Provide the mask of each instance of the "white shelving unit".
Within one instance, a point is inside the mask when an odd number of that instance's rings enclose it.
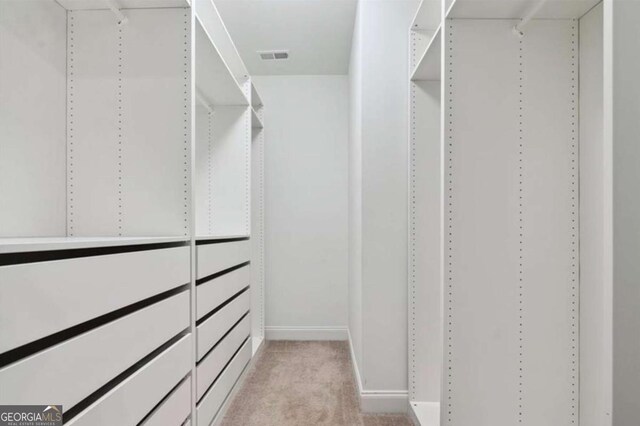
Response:
[[[223,415],[221,406],[264,337],[264,243],[262,158],[264,146],[261,100],[212,0],[33,0],[26,2],[0,2],[0,200],[0,335],[0,380],[22,383],[0,395],[0,403],[48,404],[54,400],[64,403],[65,425],[106,425],[161,421],[208,424]],[[43,390],[37,387],[46,369],[54,384]],[[100,356],[104,348],[98,341],[110,345],[109,359]],[[252,226],[256,227],[254,252]],[[253,214],[252,202],[261,209]],[[254,148],[258,162],[251,162]]]
[[[410,414],[422,426],[451,425],[578,424],[592,426],[601,424],[610,408],[599,381],[606,373],[606,331],[600,318],[606,313],[602,258],[606,258],[606,161],[593,155],[609,144],[603,131],[605,86],[602,71],[609,66],[603,54],[603,29],[607,27],[601,3],[597,0],[557,1],[444,0],[435,7],[432,2],[422,2],[410,31],[410,151],[409,316],[409,374]],[[486,383],[498,384],[487,392]]]

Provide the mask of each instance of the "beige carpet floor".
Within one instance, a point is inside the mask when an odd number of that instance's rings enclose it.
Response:
[[[266,342],[261,354],[247,376],[243,385],[232,402],[222,422],[222,426],[313,426],[317,425],[336,426],[408,426],[413,425],[406,415],[364,415],[360,410],[348,346],[348,342],[325,342],[271,341]]]

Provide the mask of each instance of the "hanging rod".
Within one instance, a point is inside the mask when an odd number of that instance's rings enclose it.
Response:
[[[513,31],[517,36],[522,37],[524,36],[524,29],[526,26],[535,16],[548,0],[539,0],[520,21],[520,22],[513,27]]]
[[[126,23],[128,21],[127,17],[123,14],[119,5],[116,1],[117,0],[104,0],[107,6],[114,14],[117,17],[118,21],[118,25],[122,25]]]
[[[209,113],[213,113],[213,109],[212,107],[207,101],[203,94],[198,90],[197,89],[195,93],[196,99]]]

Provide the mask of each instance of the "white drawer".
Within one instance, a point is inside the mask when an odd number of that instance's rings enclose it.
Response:
[[[200,360],[231,328],[250,308],[250,292],[246,291],[239,296],[227,305],[210,317],[197,327],[197,359]]]
[[[197,286],[197,320],[220,305],[246,287],[250,285],[251,277],[250,264],[240,268],[201,284]]]
[[[172,248],[23,264],[0,267],[0,345],[0,353],[4,352],[168,290],[190,282],[190,248],[185,246]]]
[[[250,261],[251,255],[251,246],[248,240],[230,242],[205,244],[197,245],[197,280],[219,272],[245,262]]]
[[[191,377],[187,377],[167,398],[160,406],[158,406],[140,426],[174,426],[181,425],[190,414],[191,406]]]
[[[251,331],[251,321],[248,314],[216,347],[203,358],[197,368],[197,400],[200,400],[206,391],[242,344],[250,335]]]
[[[245,368],[251,358],[251,342],[247,341],[211,388],[204,396],[197,407],[197,425],[209,425],[214,418]]]
[[[187,375],[191,367],[191,334],[185,336],[128,378],[72,419],[66,426],[93,426],[136,425],[147,415],[178,382]],[[171,413],[167,413],[170,423],[150,417],[144,425],[179,425],[189,414],[190,408],[190,377],[182,384],[163,405],[169,402],[176,411]],[[173,421],[182,416],[175,424]],[[185,405],[185,391],[187,397]]]
[[[46,401],[58,401],[67,410],[146,356],[183,330],[189,326],[189,292],[186,291],[94,329],[0,369],[0,383],[12,385],[0,387],[0,404],[50,404]]]

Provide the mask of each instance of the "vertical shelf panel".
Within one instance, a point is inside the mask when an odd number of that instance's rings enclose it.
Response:
[[[223,235],[248,235],[250,228],[249,218],[250,210],[250,169],[251,109],[243,106],[239,107],[229,106],[217,108],[213,116],[213,134],[214,144],[212,158],[214,177],[212,184],[215,201],[212,205],[213,225],[213,233]]]
[[[412,126],[410,130],[411,144],[410,149],[412,174],[410,180],[411,196],[410,213],[411,217],[410,230],[410,239],[412,243],[409,249],[411,268],[409,272],[411,281],[410,296],[410,308],[413,325],[410,346],[410,359],[412,374],[410,378],[411,401],[427,401],[436,403],[440,401],[442,361],[441,276],[441,167],[440,82],[411,82],[411,116]]]
[[[119,39],[118,27],[110,11],[75,11],[68,13],[67,132],[67,213],[67,231],[69,236],[86,236],[93,235],[118,236],[118,215],[119,211],[118,188],[119,175],[118,160],[118,145],[120,137],[117,126],[119,99],[117,70],[119,61],[118,50]]]
[[[265,137],[263,128],[252,128],[251,183],[251,235],[252,255],[251,282],[252,304],[251,302],[253,348],[254,354],[264,338],[264,292],[265,278],[264,273],[265,269],[264,222],[265,195],[264,190],[264,159]],[[252,102],[261,106],[262,102],[257,96],[257,92],[253,88]],[[260,108],[258,115],[264,118],[264,109]]]
[[[71,236],[105,235],[110,236],[135,235],[148,236],[189,234],[188,205],[190,186],[189,177],[190,139],[189,22],[187,9],[127,10],[128,23],[118,26],[110,11],[78,11],[69,13],[68,134],[68,231]]]
[[[520,178],[522,195],[523,258],[522,262],[524,326],[523,387],[526,424],[578,424],[579,300],[579,196],[578,65],[578,22],[571,20],[537,20],[530,23],[521,44],[523,117],[521,157],[524,169]]]
[[[189,9],[184,9],[127,10],[128,23],[122,25],[122,101],[124,113],[122,127],[122,231],[124,235],[161,235],[166,234],[189,235],[190,153],[190,74]]]
[[[445,130],[445,351],[445,392],[443,420],[446,425],[577,424],[578,394],[578,306],[579,302],[577,96],[578,55],[577,22],[569,20],[538,20],[530,23],[523,39],[512,34],[513,20],[455,20],[447,22]],[[491,393],[486,391],[486,383],[494,383]]]
[[[518,400],[521,380],[519,376],[518,267],[518,168],[519,40],[510,32],[514,22],[465,20],[446,22],[445,88],[445,195],[445,283],[445,332],[444,397],[442,403],[442,420],[444,425],[466,425],[489,426],[518,424]],[[487,384],[493,384],[488,392]]]
[[[66,12],[54,2],[11,2],[1,1],[0,7],[0,113],[0,237],[51,236],[64,236],[66,229],[66,44]]]
[[[195,201],[196,225],[196,235],[210,235],[213,231],[214,216],[212,211],[215,198],[213,191],[214,174],[213,167],[213,113],[198,105],[196,107],[196,118],[195,123],[196,135],[195,139],[196,153],[194,166],[197,171],[195,175],[194,189],[196,193]]]

